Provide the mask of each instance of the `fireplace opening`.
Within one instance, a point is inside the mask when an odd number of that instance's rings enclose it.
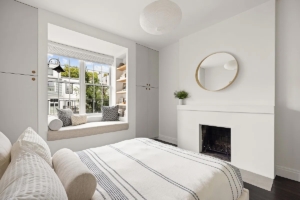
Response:
[[[231,162],[231,129],[229,128],[220,127],[204,125],[200,126],[202,133],[202,153],[211,156],[227,161]]]

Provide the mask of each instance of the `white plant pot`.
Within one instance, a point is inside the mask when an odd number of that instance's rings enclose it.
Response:
[[[179,105],[184,105],[183,99],[179,99]]]

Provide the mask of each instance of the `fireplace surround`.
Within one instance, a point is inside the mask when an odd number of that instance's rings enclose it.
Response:
[[[252,105],[248,106],[218,105],[177,105],[177,141],[178,147],[184,149],[199,153],[202,152],[202,133],[199,133],[199,125],[204,125],[220,127],[230,127],[231,131],[231,164],[241,169],[273,180],[275,176],[274,155],[274,106],[256,106]]]

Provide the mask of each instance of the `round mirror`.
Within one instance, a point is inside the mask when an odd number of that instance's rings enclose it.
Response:
[[[196,80],[200,87],[201,87],[206,90],[213,91],[218,91],[224,89],[233,83],[237,76],[239,69],[239,68],[238,64],[236,60],[231,54],[225,53],[215,53],[208,56],[201,61],[196,71]]]

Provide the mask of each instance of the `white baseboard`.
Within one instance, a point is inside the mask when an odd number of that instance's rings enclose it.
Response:
[[[163,135],[159,135],[159,139],[166,142],[174,144],[178,145],[177,144],[177,138],[175,138]]]
[[[289,179],[300,182],[300,171],[298,170],[293,169],[282,166],[278,166],[278,164],[275,169],[276,169],[276,175]]]
[[[241,174],[244,182],[248,183],[255,186],[259,187],[268,191],[272,191],[271,190],[273,183],[273,179],[262,176],[242,169],[240,169]]]

